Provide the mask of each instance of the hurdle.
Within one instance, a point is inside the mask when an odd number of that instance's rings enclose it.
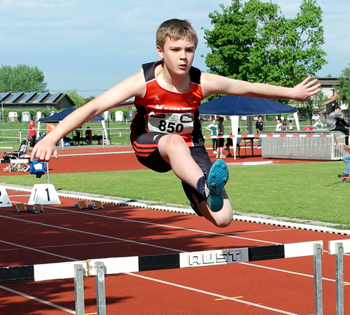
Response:
[[[235,263],[260,261],[265,260],[302,257],[307,256],[314,256],[314,261],[318,261],[313,267],[319,269],[316,274],[321,275],[321,265],[319,261],[323,252],[323,241],[306,242],[283,244],[255,247],[249,247],[226,249],[192,252],[172,253],[166,254],[92,259],[77,261],[8,267],[0,267],[0,283],[11,283],[67,279],[75,279],[76,308],[81,312],[77,315],[84,314],[84,304],[83,277],[96,276],[96,290],[99,315],[104,315],[105,307],[105,298],[104,277],[105,275],[167,269],[188,268],[223,265]],[[315,283],[315,297],[317,292],[322,292],[319,287],[319,282]],[[321,306],[315,314],[322,315],[322,305]],[[315,255],[315,248],[317,248],[317,255]]]
[[[26,204],[20,203],[16,205],[14,210],[11,211],[20,212],[28,212],[38,214],[41,212],[44,212],[44,209],[42,205],[40,204],[34,204],[32,208],[29,208],[24,205]]]

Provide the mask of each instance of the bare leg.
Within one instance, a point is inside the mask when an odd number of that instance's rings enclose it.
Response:
[[[165,161],[171,165],[172,169],[177,177],[192,187],[196,189],[197,180],[204,175],[201,169],[193,159],[191,155],[190,150],[184,140],[180,136],[176,135],[167,135],[162,137],[159,141],[158,146],[159,151],[162,157]]]
[[[224,199],[224,204],[222,209],[218,212],[214,212],[209,209],[204,200],[200,204],[196,203],[199,210],[204,217],[215,225],[219,227],[225,227],[229,225],[232,221],[233,215],[233,211],[229,200],[228,199]]]
[[[176,176],[184,182],[196,189],[197,180],[204,175],[201,169],[193,159],[187,145],[181,137],[177,135],[166,135],[159,140],[158,147],[160,153],[163,159],[170,164]],[[204,217],[218,227],[225,227],[231,223],[233,214],[231,205],[228,199],[225,199],[223,207],[220,211],[216,212],[211,211],[206,204],[204,200],[197,205]]]

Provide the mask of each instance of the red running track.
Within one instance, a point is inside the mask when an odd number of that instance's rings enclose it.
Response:
[[[57,159],[52,158],[49,163],[49,173],[83,172],[94,171],[96,172],[105,171],[131,170],[146,169],[146,168],[138,162],[131,147],[104,147],[99,146],[95,147],[85,146],[77,146],[79,147],[72,148],[58,149],[59,158]],[[236,158],[235,161],[233,157],[228,157],[224,160],[228,163],[257,162],[290,163],[297,163],[318,162],[314,160],[269,159],[261,157],[261,151],[254,147],[254,156],[251,156],[251,150],[249,146],[241,149],[241,156]],[[24,175],[29,173],[17,172],[6,172],[2,171],[0,175]],[[215,159],[211,149],[208,150],[209,156],[213,159]],[[2,164],[2,167],[7,166],[7,164]]]
[[[44,206],[45,212],[40,214],[17,213],[8,208],[0,208],[0,263],[1,267],[99,258],[133,256],[255,246],[323,240],[326,252],[322,256],[323,272],[323,294],[324,314],[335,314],[335,270],[334,257],[327,254],[327,241],[332,240],[348,239],[344,236],[235,221],[228,228],[218,229],[204,219],[197,216],[108,204],[101,210],[79,210],[74,207],[78,200],[61,198],[62,205]],[[106,276],[107,314],[253,314],[314,314],[313,269],[313,257],[304,257],[195,268],[150,271]],[[74,314],[74,284],[72,279],[16,284],[4,284],[0,286],[0,314]],[[86,314],[96,314],[95,278],[85,278],[85,296]],[[12,202],[28,202],[30,193],[7,190]],[[350,276],[345,267],[345,309],[350,309]],[[350,256],[345,254],[344,265],[349,266]],[[117,154],[114,161],[121,163]]]
[[[320,233],[252,223],[236,222],[224,229],[215,228],[204,219],[190,215],[112,205],[106,205],[102,210],[79,210],[73,207],[78,200],[61,198],[62,205],[44,206],[45,213],[37,214],[12,212],[10,208],[0,208],[0,256],[1,266],[11,266],[80,260],[92,258],[117,257],[206,250],[323,240],[327,251],[327,241],[347,238],[339,235]],[[246,314],[314,314],[313,271],[313,257],[304,257],[196,268],[163,270],[106,276],[107,314],[217,314],[221,313]],[[74,287],[72,279],[19,284],[5,284],[0,286],[0,314],[59,314],[74,313]],[[325,253],[322,258],[323,268],[324,314],[335,314],[334,257]],[[94,278],[85,278],[86,314],[94,314],[96,310]],[[12,202],[26,202],[30,194],[8,191]],[[350,288],[347,284],[345,288],[345,305],[349,308]],[[344,258],[345,266],[349,265],[350,259],[347,254]],[[349,275],[345,272],[345,281],[349,285]]]

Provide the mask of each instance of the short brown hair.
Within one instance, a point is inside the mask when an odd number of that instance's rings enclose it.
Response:
[[[198,42],[198,38],[196,32],[188,20],[171,19],[164,22],[158,27],[156,35],[156,45],[163,49],[166,37],[177,40],[185,37],[193,41],[196,49]]]

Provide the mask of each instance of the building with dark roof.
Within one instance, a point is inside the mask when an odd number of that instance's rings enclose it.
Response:
[[[54,93],[46,92],[40,93],[36,92],[32,92],[28,93],[22,92],[13,93],[9,92],[4,92],[0,94],[0,101],[2,109],[7,110],[11,110],[15,111],[20,110],[59,110],[75,106],[74,102],[71,99],[68,94],[60,92]]]

